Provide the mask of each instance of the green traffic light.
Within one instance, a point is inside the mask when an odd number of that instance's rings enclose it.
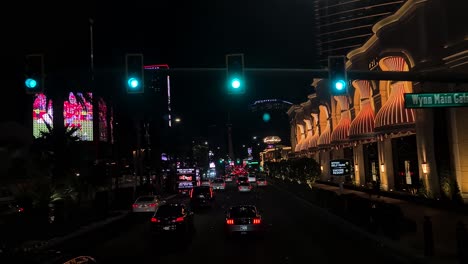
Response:
[[[37,84],[37,81],[31,78],[27,78],[29,79],[26,79],[25,83],[26,87],[32,89],[36,88]]]
[[[238,89],[241,85],[241,83],[239,79],[236,78],[232,80],[231,83],[231,87],[235,89]]]
[[[137,88],[139,85],[139,80],[135,78],[129,78],[127,84],[128,82],[128,86],[131,88]]]
[[[341,91],[345,88],[346,84],[343,80],[339,80],[335,82],[335,89],[339,91]]]

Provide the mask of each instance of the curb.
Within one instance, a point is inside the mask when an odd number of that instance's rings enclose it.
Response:
[[[31,246],[25,247],[20,247],[24,251],[38,250],[40,251],[47,250],[52,248],[67,241],[83,235],[115,222],[123,219],[131,214],[131,211],[127,210],[119,211],[113,211],[121,214],[101,221],[91,223],[87,225],[81,227],[77,230],[65,236],[55,237],[48,240],[43,241],[39,241]],[[168,200],[172,199],[178,195],[174,194],[163,198],[164,200]]]
[[[32,248],[40,251],[49,249],[60,244],[93,231],[101,227],[115,222],[119,220],[123,219],[131,213],[128,211],[124,211],[120,215],[109,218],[102,221],[92,223],[88,225],[84,226],[80,228],[74,232],[64,236],[59,237],[55,237],[46,241],[40,242],[40,247],[34,246],[27,248],[23,249],[26,251]]]
[[[380,237],[365,231],[359,227],[350,222],[307,200],[282,187],[278,186],[278,183],[274,183],[269,186],[272,186],[278,190],[289,194],[296,199],[303,202],[318,212],[320,216],[328,220],[328,222],[333,222],[339,228],[344,232],[351,232],[359,234],[362,237],[371,241],[374,241],[379,248],[384,249],[388,249],[393,252],[389,252],[392,257],[396,258],[401,261],[409,263],[429,263],[433,264],[444,263],[459,263],[455,261],[457,260],[452,261],[444,260],[439,260],[428,258],[424,256],[417,254],[386,238]]]

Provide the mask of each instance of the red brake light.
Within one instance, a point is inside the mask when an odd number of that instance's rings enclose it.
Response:
[[[152,217],[151,220],[151,222],[155,223],[160,221],[156,218],[154,217]]]
[[[233,225],[234,224],[234,220],[232,219],[227,219],[226,222],[228,225]]]
[[[153,203],[148,206],[153,207],[154,207],[158,204],[155,203]]]
[[[254,218],[253,220],[253,224],[260,224],[261,223],[261,219],[259,218]]]
[[[132,204],[133,208],[137,208],[138,206],[138,204],[133,204],[133,206]]]
[[[213,191],[210,187],[210,198],[213,198]]]
[[[192,198],[193,194],[193,189],[191,189],[190,192],[190,198]]]
[[[183,222],[184,221],[184,217],[180,217],[176,218],[175,222]]]
[[[18,207],[18,212],[23,212],[24,210],[24,208],[20,207],[19,209]]]

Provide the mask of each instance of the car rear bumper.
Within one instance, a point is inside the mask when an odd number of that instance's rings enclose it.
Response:
[[[225,228],[226,233],[230,234],[234,234],[239,233],[237,234],[248,233],[260,233],[264,231],[264,229],[262,225],[260,224],[256,225],[250,224],[246,225],[226,225]]]
[[[183,233],[187,231],[186,228],[186,226],[182,224],[173,224],[169,223],[167,224],[152,224],[151,229],[151,233],[154,235],[170,234],[175,233]]]
[[[142,208],[134,208],[132,209],[133,213],[154,213],[156,211],[156,207],[144,207]]]

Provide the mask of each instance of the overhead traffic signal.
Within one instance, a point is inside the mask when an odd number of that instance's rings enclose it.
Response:
[[[44,69],[44,56],[40,54],[35,54],[31,55],[27,55],[25,59],[25,72],[24,85],[26,93],[31,94],[42,93],[44,89],[44,82],[45,78]]]
[[[226,57],[226,83],[228,94],[245,94],[244,66],[244,58],[243,54],[227,54]]]
[[[125,64],[126,66],[126,84],[125,82],[127,93],[144,93],[144,73],[143,54],[126,54]]]
[[[346,62],[344,56],[329,56],[328,64],[329,78],[330,89],[330,93],[335,96],[347,95],[348,89],[348,83],[346,71]]]

